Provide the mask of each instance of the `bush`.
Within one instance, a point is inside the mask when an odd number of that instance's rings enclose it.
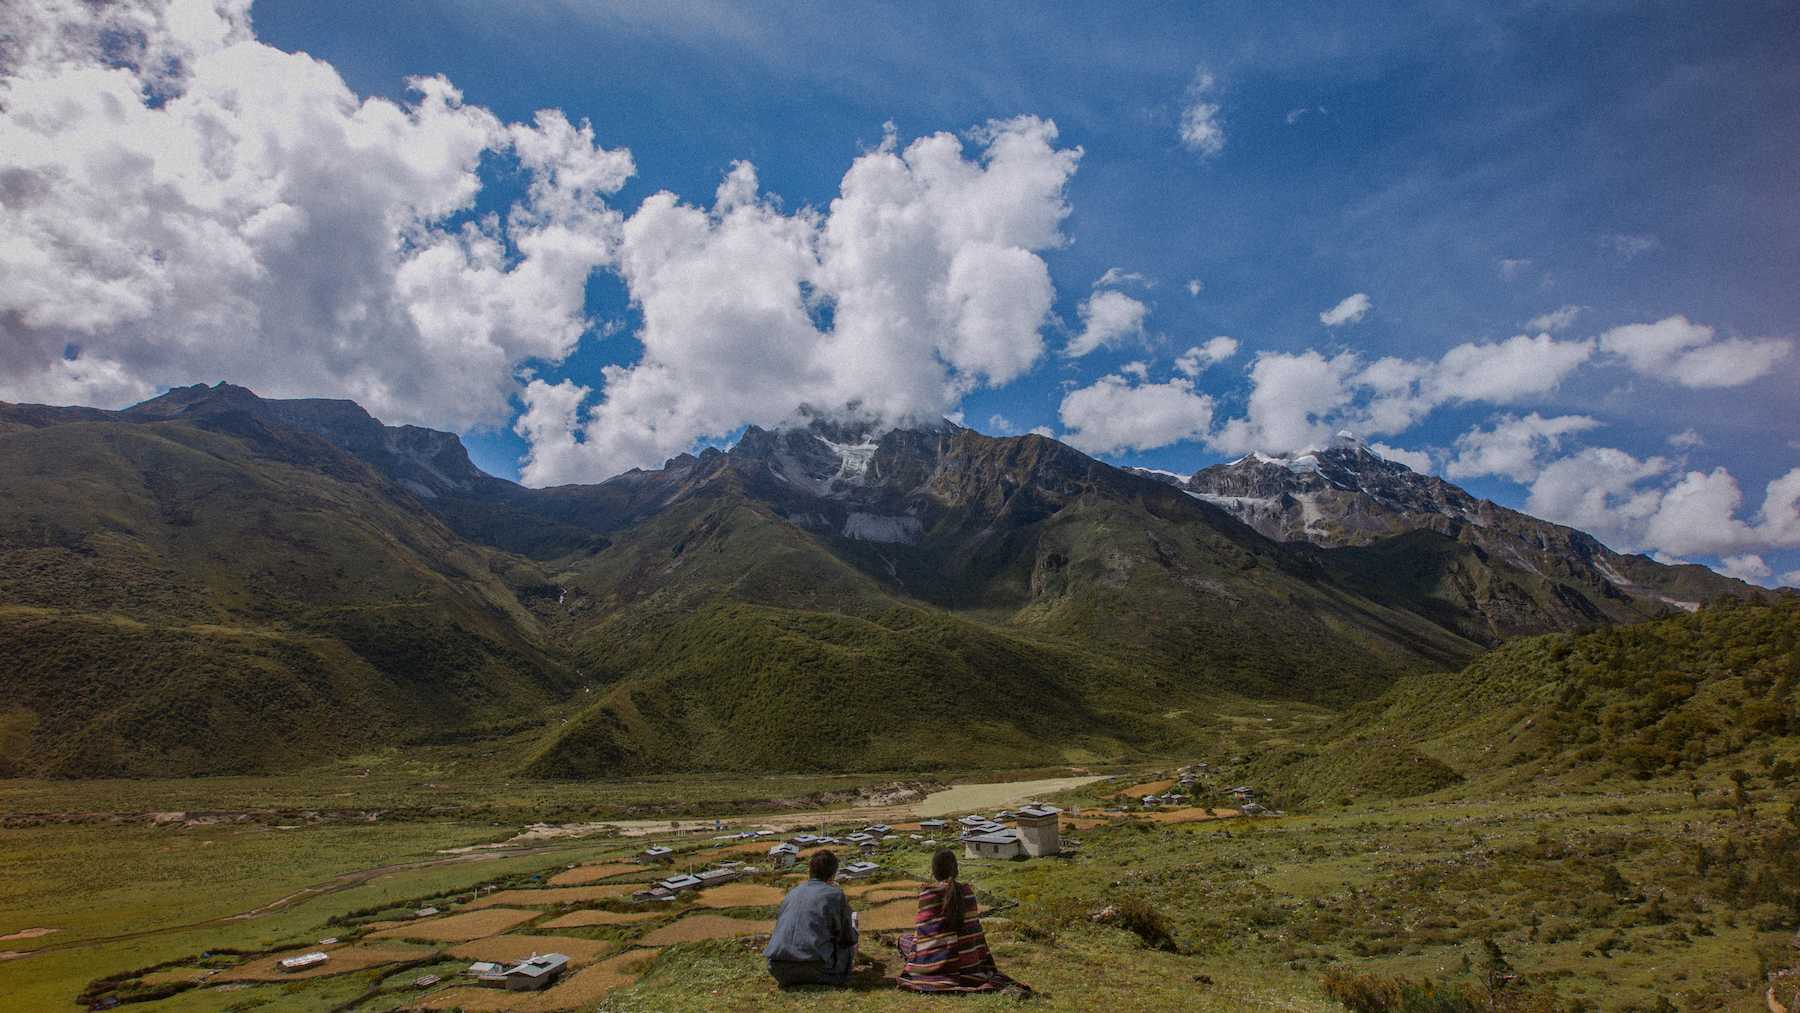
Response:
[[[1044,943],[1054,943],[1062,931],[1087,917],[1086,905],[1072,897],[1051,897],[1026,901],[1012,915],[1014,929],[1021,938]]]
[[[1114,924],[1134,933],[1150,948],[1172,952],[1178,950],[1164,916],[1146,897],[1140,894],[1127,894],[1122,896],[1112,905],[1115,911]]]
[[[1326,994],[1355,1013],[1480,1013],[1486,1006],[1466,987],[1438,983],[1428,978],[1416,981],[1402,977],[1387,978],[1370,974],[1353,974],[1341,968],[1334,967],[1327,970],[1322,983]]]

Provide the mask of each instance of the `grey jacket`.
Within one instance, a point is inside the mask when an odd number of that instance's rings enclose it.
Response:
[[[843,891],[834,884],[814,879],[809,879],[790,890],[781,903],[771,938],[763,952],[770,960],[831,962],[838,951],[856,943],[857,934],[851,923],[851,909]]]

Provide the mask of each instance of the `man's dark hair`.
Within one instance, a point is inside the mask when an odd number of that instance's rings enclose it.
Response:
[[[809,870],[811,878],[823,881],[829,881],[836,873],[839,863],[837,856],[831,850],[821,850],[813,855],[809,861]]]

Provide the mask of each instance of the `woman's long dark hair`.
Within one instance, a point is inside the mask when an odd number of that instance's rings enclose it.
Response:
[[[957,881],[958,863],[954,850],[946,848],[937,851],[933,857],[931,867],[933,878],[944,885],[944,894],[939,910],[948,928],[960,932],[964,925],[965,915],[961,884]]]

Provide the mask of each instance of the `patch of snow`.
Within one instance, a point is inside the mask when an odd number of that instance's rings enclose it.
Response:
[[[891,516],[857,512],[853,512],[848,515],[842,532],[845,537],[879,543],[897,543],[912,544],[917,542],[923,533],[922,525],[918,518],[905,515]]]
[[[1241,459],[1233,464],[1253,459],[1259,463],[1282,466],[1295,473],[1314,473],[1320,470],[1317,448],[1309,448],[1293,456],[1268,455],[1261,452],[1255,452],[1247,458]]]
[[[1594,567],[1609,581],[1622,588],[1632,587],[1633,583],[1617,572],[1604,557],[1596,556],[1594,560]]]
[[[1187,476],[1177,473],[1161,469],[1137,467],[1134,467],[1129,470],[1144,474],[1165,476],[1180,481],[1185,481]]]
[[[1508,546],[1505,554],[1519,567],[1533,574],[1541,577],[1546,576],[1535,565],[1514,547]]]
[[[1657,598],[1664,603],[1672,605],[1685,611],[1691,613],[1697,612],[1700,607],[1700,603],[1681,600],[1659,595]]]
[[[1220,507],[1237,514],[1246,514],[1258,509],[1274,510],[1279,508],[1278,498],[1227,496],[1217,495],[1184,490],[1191,497]]]
[[[819,441],[831,449],[839,457],[840,465],[834,479],[860,485],[865,480],[873,457],[878,448],[878,443],[868,442],[857,444],[837,444],[819,437]]]
[[[1323,512],[1317,504],[1317,493],[1297,493],[1292,496],[1301,505],[1302,511],[1302,529],[1309,534],[1315,533],[1315,527],[1324,519]]]

